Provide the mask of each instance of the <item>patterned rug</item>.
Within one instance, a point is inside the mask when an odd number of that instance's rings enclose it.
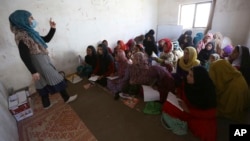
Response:
[[[52,107],[48,109],[43,109],[40,98],[37,93],[31,96],[31,105],[33,109],[34,115],[30,117],[18,122],[19,138],[20,141],[97,141],[97,140],[78,116],[68,104],[65,104],[59,94],[55,94],[50,96],[51,103],[55,103]]]

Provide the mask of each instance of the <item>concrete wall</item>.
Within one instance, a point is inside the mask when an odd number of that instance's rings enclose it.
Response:
[[[233,42],[233,44],[239,44],[246,45],[250,46],[250,32],[249,34],[250,26],[249,24],[250,20],[250,15],[249,17],[250,9],[250,0],[217,0],[217,3],[215,9],[214,20],[213,20],[211,32],[221,32],[222,34],[231,38]],[[159,5],[158,24],[174,24],[174,25],[178,24],[178,19],[179,5],[182,4],[186,4],[196,2],[208,1],[206,0],[159,0],[158,5]],[[201,28],[199,29],[193,29],[193,34],[194,36],[196,32],[204,31],[205,30]]]
[[[0,22],[0,80],[8,87],[13,87],[14,89],[18,89],[27,86],[31,83],[31,75],[20,59],[17,47],[14,41],[14,36],[10,31],[8,17],[14,11],[18,9],[25,9],[31,12],[33,16],[39,23],[36,29],[41,35],[45,35],[49,29],[49,20],[51,16],[57,24],[57,31],[53,39],[48,45],[51,58],[52,61],[58,70],[64,70],[67,74],[75,72],[76,66],[78,65],[77,56],[78,54],[85,55],[86,47],[91,44],[96,46],[99,41],[106,39],[110,42],[110,47],[114,47],[118,39],[122,39],[126,42],[129,39],[141,34],[145,34],[150,29],[156,29],[157,25],[157,17],[158,1],[154,0],[128,0],[124,1],[118,0],[40,0],[25,0],[20,1],[14,0],[2,0],[0,10],[1,19]]]

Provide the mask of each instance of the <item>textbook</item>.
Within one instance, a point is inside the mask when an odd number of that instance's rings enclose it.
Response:
[[[177,96],[172,93],[170,91],[168,94],[167,101],[174,105],[175,106],[182,111],[184,110],[182,108],[179,104],[180,99],[177,97],[175,97]]]

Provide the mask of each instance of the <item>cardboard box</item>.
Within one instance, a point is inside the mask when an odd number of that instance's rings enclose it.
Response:
[[[33,111],[30,105],[30,99],[27,98],[28,92],[29,91],[23,90],[21,91],[19,91],[10,96],[9,97],[9,109],[12,114],[13,114],[17,121],[23,120],[24,119],[33,115]]]

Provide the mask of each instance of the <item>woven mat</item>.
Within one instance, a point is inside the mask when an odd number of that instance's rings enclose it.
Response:
[[[97,140],[78,116],[72,109],[69,104],[65,104],[59,94],[55,94],[50,96],[51,103],[56,103],[52,107],[47,110],[43,109],[40,98],[38,94],[34,94],[31,98],[32,100],[31,105],[33,109],[34,115],[23,120],[18,122],[19,138],[20,141],[95,141]]]

